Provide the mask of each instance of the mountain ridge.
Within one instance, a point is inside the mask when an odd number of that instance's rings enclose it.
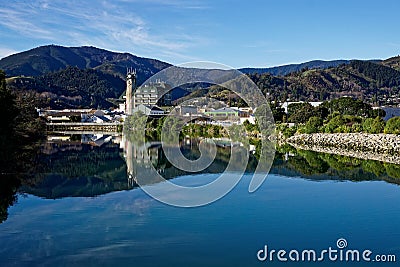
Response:
[[[5,70],[8,77],[19,76],[30,76],[30,79],[20,77],[8,78],[8,85],[14,90],[23,90],[35,92],[45,97],[50,107],[91,107],[95,105],[102,107],[109,107],[112,103],[107,103],[104,98],[116,98],[122,94],[125,88],[125,78],[127,66],[136,68],[138,75],[138,86],[158,71],[173,65],[154,59],[137,57],[128,53],[113,52],[99,48],[87,46],[81,47],[66,47],[50,45],[36,48],[9,56],[0,60],[0,69]],[[288,100],[321,101],[334,97],[349,96],[358,98],[376,104],[386,104],[393,105],[400,104],[400,56],[383,60],[372,60],[368,61],[356,60],[347,61],[345,60],[327,61],[316,60],[299,64],[286,65],[272,68],[277,73],[274,75],[268,72],[262,72],[271,68],[245,68],[246,73],[271,100],[284,101]],[[209,75],[220,75],[221,70],[208,70]]]
[[[332,60],[328,61],[320,60],[313,60],[302,63],[287,64],[278,66],[263,68],[255,68],[249,67],[238,69],[242,72],[248,74],[252,74],[257,73],[261,74],[268,73],[275,76],[284,76],[293,72],[299,71],[306,68],[311,69],[319,68],[322,69],[338,66],[342,64],[348,64],[351,60]]]
[[[127,52],[116,52],[92,46],[68,47],[57,45],[44,45],[14,54],[8,56],[0,59],[0,69],[4,70],[8,76],[17,76],[21,75],[30,76],[38,76],[47,73],[64,69],[68,66],[76,66],[82,69],[93,68],[105,72],[117,74],[120,78],[125,78],[126,68],[137,68],[146,79],[157,72],[167,67],[172,66],[172,64],[155,59],[137,56]],[[311,69],[323,69],[332,67],[336,67],[342,64],[348,64],[352,60],[317,60],[319,59],[300,63],[288,64],[271,67],[259,68],[250,67],[240,68],[238,70],[246,74],[262,73],[268,73],[277,76],[283,76],[306,68]],[[380,62],[383,60],[375,59],[366,61]],[[39,56],[38,60],[34,59]]]
[[[39,76],[51,72],[58,71],[64,69],[68,66],[75,66],[81,69],[88,69],[93,68],[107,73],[116,75],[123,79],[125,78],[127,68],[136,68],[138,72],[138,78],[141,78],[140,82],[142,82],[159,71],[167,67],[171,66],[171,64],[155,59],[140,57],[127,53],[114,52],[90,46],[74,47],[67,47],[55,45],[41,46],[25,51],[8,56],[0,60],[0,69],[4,70],[8,76]]]

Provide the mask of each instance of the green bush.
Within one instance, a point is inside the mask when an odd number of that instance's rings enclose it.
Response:
[[[351,132],[351,128],[349,126],[345,125],[340,125],[340,126],[334,129],[334,133],[349,133]]]
[[[299,125],[297,128],[297,129],[296,133],[299,134],[305,134],[306,132],[305,125]]]
[[[362,124],[360,123],[354,123],[351,128],[351,132],[356,133],[362,132],[363,130]]]
[[[400,117],[398,116],[396,117],[394,117],[388,120],[384,129],[384,133],[391,134],[400,134]]]
[[[304,103],[294,103],[289,105],[288,108],[288,112],[289,116],[288,121],[294,123],[306,123],[309,119],[310,118],[315,115],[315,111],[314,107],[310,104],[306,102]]]
[[[292,136],[296,133],[297,129],[297,127],[296,126],[292,127],[290,127],[286,124],[280,124],[279,126],[278,124],[277,130],[281,132],[285,138],[288,138]]]
[[[373,122],[373,119],[372,118],[368,118],[364,120],[363,119],[362,125],[363,131],[369,133],[371,130]]]
[[[370,113],[372,113],[372,108],[370,104],[365,103],[361,100],[359,100],[347,97],[342,97],[342,98],[331,100],[333,101],[325,102],[321,105],[326,108],[332,112],[338,112],[343,115],[353,115],[365,117],[370,117]],[[378,111],[373,114],[377,114]]]
[[[334,117],[325,125],[324,130],[325,133],[334,133],[337,127],[342,126],[345,122],[342,115],[338,115]]]
[[[381,117],[376,117],[375,119],[369,118],[365,119],[362,124],[363,130],[363,131],[367,133],[374,134],[383,133],[385,127],[385,123]]]
[[[362,169],[367,172],[375,174],[376,177],[379,177],[385,173],[385,168],[382,163],[378,161],[368,160],[364,160],[362,163]]]
[[[308,134],[315,133],[319,132],[320,128],[323,124],[323,122],[322,118],[313,116],[309,119],[304,128],[304,132]]]
[[[400,179],[400,166],[395,164],[385,163],[384,164],[387,175],[393,178],[397,178]]]

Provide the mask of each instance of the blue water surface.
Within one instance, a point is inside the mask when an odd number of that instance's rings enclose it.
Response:
[[[381,264],[374,262],[326,262],[315,263],[281,262],[277,260],[261,262],[257,259],[256,253],[266,245],[271,249],[299,250],[310,249],[318,250],[336,248],[336,241],[340,238],[346,238],[349,248],[362,250],[369,249],[375,254],[394,254],[400,259],[400,187],[381,181],[350,182],[324,181],[317,182],[297,177],[292,178],[271,174],[257,192],[249,194],[247,190],[251,175],[247,174],[231,193],[214,203],[199,208],[178,208],[163,204],[146,195],[140,188],[110,193],[95,197],[68,197],[56,200],[39,198],[32,195],[19,196],[18,203],[9,209],[9,218],[0,227],[0,266],[279,266],[397,266],[398,262]],[[194,181],[213,181],[219,174],[186,175],[173,180],[180,184],[190,184]]]

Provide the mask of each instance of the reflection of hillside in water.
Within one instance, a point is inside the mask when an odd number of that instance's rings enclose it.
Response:
[[[94,196],[110,192],[130,189],[127,182],[125,162],[121,156],[121,150],[119,146],[120,140],[120,136],[94,135],[63,135],[58,136],[49,136],[47,141],[42,147],[40,157],[40,168],[39,172],[35,174],[34,185],[24,186],[20,189],[24,192],[47,198],[56,198],[72,196]]]
[[[128,140],[125,136],[79,135],[70,136],[51,136],[42,147],[40,157],[40,172],[36,173],[32,183],[21,187],[20,191],[47,198],[55,198],[79,196],[85,197],[99,195],[114,191],[128,190],[138,186],[136,180],[139,173],[145,180],[145,184],[152,184],[160,182],[160,178],[154,178],[154,170],[164,179],[170,179],[184,175],[193,174],[172,166],[166,157],[159,141],[149,141],[141,145],[137,142]],[[220,147],[216,157],[210,166],[199,173],[221,173],[226,169],[231,155],[231,147]],[[199,139],[189,140],[181,142],[181,151],[185,157],[192,160],[197,159],[200,155],[198,148]],[[254,171],[257,161],[253,155],[248,166],[248,171]],[[244,148],[234,147],[234,151],[238,156],[245,152]],[[247,163],[247,158],[243,156],[241,160]]]
[[[400,184],[400,165],[371,160],[366,160],[339,155],[296,149],[288,145],[278,148],[275,158],[271,173],[287,176],[300,176],[308,179],[317,181],[324,180],[353,181],[376,181],[380,180],[395,184]]]
[[[216,157],[208,167],[202,171],[193,173],[184,171],[173,166],[167,159],[159,141],[149,141],[141,145],[133,140],[129,140],[123,136],[89,135],[75,135],[73,136],[52,136],[43,146],[39,157],[40,167],[40,172],[36,173],[29,185],[25,184],[21,187],[20,191],[47,198],[56,198],[76,196],[86,197],[104,194],[115,191],[128,190],[137,187],[137,174],[146,179],[144,184],[152,184],[160,182],[160,178],[169,179],[185,175],[204,173],[221,173],[226,169],[231,156],[231,147],[218,147]],[[313,180],[347,180],[356,181],[383,180],[391,183],[400,184],[400,166],[376,161],[358,159],[342,156],[299,150],[290,147],[278,148],[270,173],[283,175],[289,177],[301,177]],[[201,156],[198,147],[199,139],[185,139],[180,144],[180,150],[187,159],[195,160]],[[255,154],[251,154],[246,171],[253,173],[258,163],[257,158],[259,147],[257,146]],[[232,148],[238,159],[246,162],[245,149],[239,146]],[[161,176],[154,177],[154,171]]]

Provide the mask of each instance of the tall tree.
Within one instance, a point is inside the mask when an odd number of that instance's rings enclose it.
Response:
[[[7,87],[6,84],[6,78],[5,74],[1,69],[0,72],[0,122],[3,126],[0,129],[0,133],[4,134],[5,133],[10,133],[13,129],[14,121],[16,117],[18,114],[15,103],[15,97]]]

